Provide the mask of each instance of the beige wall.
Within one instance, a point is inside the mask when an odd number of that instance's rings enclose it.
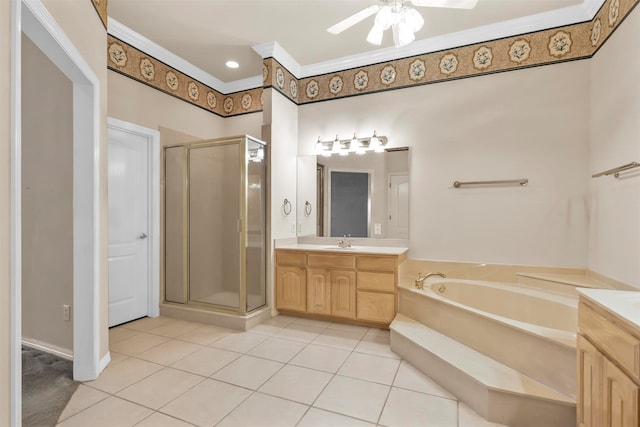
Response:
[[[85,61],[100,81],[100,108],[101,130],[100,159],[100,188],[99,192],[100,204],[99,212],[100,220],[99,248],[100,252],[100,284],[99,304],[100,310],[100,358],[108,352],[108,269],[107,265],[108,239],[107,168],[106,122],[107,112],[107,59],[103,49],[106,44],[106,31],[91,2],[86,0],[42,0],[45,6],[70,40],[80,53]]]
[[[638,79],[640,72],[640,59],[636,54],[640,37],[640,10],[636,8],[590,61],[591,81],[590,91],[591,95],[591,139],[589,176],[596,173],[635,161],[640,161],[640,83]],[[618,281],[640,288],[640,169],[635,169],[616,178],[611,176],[589,179],[590,189],[590,216],[589,269]]]
[[[11,324],[10,320],[11,306],[10,281],[10,211],[11,207],[10,198],[10,149],[11,133],[10,129],[11,101],[10,93],[11,63],[11,5],[9,1],[0,1],[0,95],[0,149],[0,426],[10,426],[10,405],[11,399],[10,380],[11,370],[10,366],[11,352]]]
[[[67,354],[73,354],[73,322],[63,320],[62,309],[64,304],[73,305],[73,104],[72,83],[44,54],[29,38],[23,35],[22,40],[22,255],[22,337],[27,340]]]
[[[390,146],[410,146],[410,257],[420,259],[537,265],[587,267],[587,192],[589,96],[589,65],[586,60],[529,69],[307,105],[299,108],[299,154],[310,154],[319,135],[325,139],[340,135],[370,135],[375,129],[379,135],[388,135]],[[529,186],[453,189],[453,181],[529,178]]]
[[[138,82],[134,80],[112,71],[108,71],[108,85],[109,93],[108,108],[109,116],[118,119],[149,128],[161,131],[161,144],[180,142],[185,142],[179,135],[192,135],[196,139],[208,139],[241,134],[260,136],[262,117],[260,113],[249,114],[231,118],[223,118]],[[166,143],[162,132],[168,129]]]

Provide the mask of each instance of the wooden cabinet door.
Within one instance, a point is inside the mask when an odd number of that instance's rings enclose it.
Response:
[[[597,427],[602,425],[602,398],[603,400],[602,385],[603,355],[583,336],[578,334],[577,347],[577,391],[578,395],[577,402],[577,423],[578,427]]]
[[[344,317],[354,319],[356,316],[356,271],[351,271],[333,270],[331,273],[331,309],[330,314],[334,316]]]
[[[276,267],[276,308],[299,311],[306,311],[306,269],[299,267]]]
[[[395,316],[395,294],[360,291],[358,291],[357,300],[357,318],[363,320],[389,324]]]
[[[315,269],[309,268],[307,272],[307,312],[330,315],[331,313],[331,274],[329,270],[323,269]]]
[[[638,427],[640,422],[639,409],[639,391],[640,387],[633,382],[630,378],[605,357],[603,360],[603,405],[604,425],[607,427]]]

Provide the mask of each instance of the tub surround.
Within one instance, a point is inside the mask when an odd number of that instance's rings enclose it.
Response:
[[[577,365],[578,381],[577,420],[579,426],[586,427],[605,425],[636,426],[640,424],[640,292],[632,292],[588,289],[580,291],[579,322],[579,332],[577,344]]]
[[[604,288],[614,290],[636,290],[634,286],[610,278],[586,269],[545,266],[516,265],[456,262],[427,260],[408,259],[400,266],[399,275],[399,286],[412,287],[418,273],[441,271],[451,278],[470,280],[481,280],[514,284],[516,283],[552,291],[577,295],[575,288]]]
[[[515,427],[564,427],[575,425],[575,404],[572,398],[561,393],[444,335],[405,315],[398,314],[391,325],[391,346],[392,350],[435,381],[486,419],[490,421]]]
[[[335,242],[331,245],[323,244],[292,243],[276,246],[275,290],[276,296],[276,308],[283,313],[386,328],[396,315],[397,300],[398,266],[404,260],[407,249],[403,247],[379,246],[354,246],[340,249]]]
[[[577,298],[508,284],[452,279],[430,279],[423,290],[400,287],[398,291],[399,313],[438,333],[456,341],[470,351],[475,351],[513,370],[545,385],[571,398],[575,397],[575,341],[577,310]],[[441,294],[438,289],[443,284],[447,289]],[[430,349],[431,343],[420,343]]]

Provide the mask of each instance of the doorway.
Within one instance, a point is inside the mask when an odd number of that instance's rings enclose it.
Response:
[[[160,148],[159,132],[109,117],[108,124],[108,183],[109,229],[108,261],[109,275],[109,327],[147,316],[155,317],[159,315],[159,159]]]
[[[336,171],[330,171],[330,237],[341,237],[349,234],[352,237],[368,237],[369,233],[370,213],[370,174],[367,172],[358,172]]]
[[[12,86],[12,112],[11,123],[13,131],[11,141],[11,309],[11,422],[19,426],[21,417],[21,382],[22,378],[21,359],[22,324],[22,248],[23,244],[22,225],[23,216],[22,201],[23,192],[22,171],[22,35],[26,35],[70,81],[72,89],[72,203],[72,296],[71,308],[73,319],[73,375],[76,380],[88,380],[95,379],[108,362],[108,354],[100,361],[99,297],[99,191],[100,105],[99,101],[100,81],[41,2],[32,0],[12,0],[12,36],[11,49],[13,53],[11,64]],[[59,319],[64,316],[63,307],[59,307]]]

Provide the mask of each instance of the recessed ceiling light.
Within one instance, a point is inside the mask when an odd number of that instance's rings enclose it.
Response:
[[[230,60],[226,62],[226,66],[230,68],[234,69],[239,67],[239,63],[235,61]]]

